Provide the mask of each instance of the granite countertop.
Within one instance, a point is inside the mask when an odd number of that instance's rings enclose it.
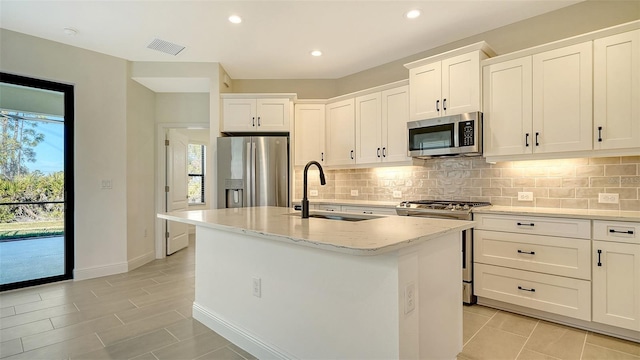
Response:
[[[250,235],[271,240],[295,243],[300,245],[355,255],[376,255],[390,252],[444,235],[471,228],[475,224],[471,221],[436,219],[418,217],[370,215],[371,219],[355,222],[324,219],[319,218],[301,219],[300,212],[281,207],[253,207],[246,208],[199,210],[158,214],[159,218],[205,227]],[[335,216],[335,212],[312,211],[311,213],[325,214]],[[349,217],[355,214],[344,213]]]
[[[521,207],[503,206],[491,205],[493,206],[480,207],[473,210],[473,213],[493,213],[513,215],[532,215],[552,217],[572,218],[596,220],[621,221],[640,222],[640,211],[597,210],[593,209],[577,209],[555,208]]]

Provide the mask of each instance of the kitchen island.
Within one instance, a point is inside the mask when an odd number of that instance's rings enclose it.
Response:
[[[159,214],[160,218],[196,225],[196,266],[193,317],[259,358],[374,359],[421,358],[454,359],[462,349],[461,266],[461,231],[472,227],[473,222],[412,217],[347,215],[362,221],[351,221],[322,218],[300,219],[300,213],[281,207],[244,208],[194,211]]]

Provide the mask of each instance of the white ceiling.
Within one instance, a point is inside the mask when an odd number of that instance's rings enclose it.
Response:
[[[176,0],[98,1],[92,0],[62,1],[0,0],[0,27],[133,61],[220,62],[233,79],[335,79],[483,32],[580,2],[573,0],[498,0],[360,1],[270,1],[266,0],[252,1],[182,1]],[[187,47],[176,56],[148,49],[148,45],[155,37]],[[422,16],[414,20],[404,18],[404,13],[415,8],[422,10]],[[234,13],[244,18],[242,24],[232,24],[226,19]],[[64,35],[64,27],[76,28],[79,32],[74,36]],[[312,49],[321,49],[325,55],[317,58],[309,55]]]

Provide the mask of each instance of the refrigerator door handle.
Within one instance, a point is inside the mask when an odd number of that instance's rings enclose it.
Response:
[[[251,199],[250,206],[257,206],[258,200],[257,198],[256,183],[257,161],[256,156],[256,144],[254,138],[252,138],[251,143],[251,152],[250,156],[251,160],[251,174],[250,172],[251,192],[252,195]]]
[[[246,165],[246,185],[245,183],[247,193],[246,198],[247,199],[246,203],[248,207],[253,206],[253,184],[252,184],[254,168],[253,167],[253,160],[252,151],[253,145],[252,141],[246,142],[246,154],[247,158]]]

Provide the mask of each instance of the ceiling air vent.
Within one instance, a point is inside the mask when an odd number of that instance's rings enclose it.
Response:
[[[147,48],[170,54],[175,56],[185,49],[185,47],[180,45],[175,44],[161,39],[155,38],[147,47]]]

